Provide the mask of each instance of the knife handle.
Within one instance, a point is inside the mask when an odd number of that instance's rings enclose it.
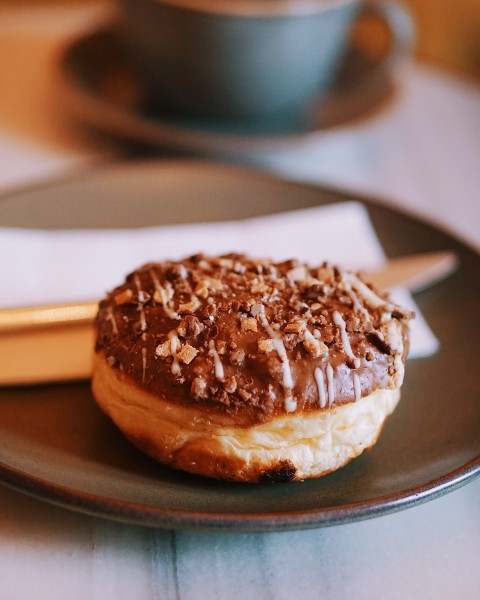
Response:
[[[98,302],[87,302],[81,303],[17,308],[0,310],[0,332],[5,333],[36,327],[59,326],[73,323],[78,324],[92,322],[96,315],[98,308]]]

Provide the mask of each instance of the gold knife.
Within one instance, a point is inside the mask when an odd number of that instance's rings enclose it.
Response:
[[[0,385],[28,385],[40,383],[88,379],[91,372],[91,358],[94,342],[93,322],[98,306],[97,301],[84,303],[28,307],[0,310]],[[407,256],[390,260],[381,270],[369,273],[365,276],[380,288],[386,289],[399,285],[405,286],[412,292],[421,290],[451,274],[458,267],[458,260],[455,254],[448,251]]]

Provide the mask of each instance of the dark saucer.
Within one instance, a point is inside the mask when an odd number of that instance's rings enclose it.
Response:
[[[388,48],[376,48],[360,39],[353,40],[332,91],[327,97],[322,97],[303,114],[292,117],[284,115],[247,123],[220,121],[177,115],[163,107],[153,105],[148,92],[133,72],[112,24],[73,41],[60,56],[59,67],[63,101],[71,114],[96,129],[125,140],[160,148],[216,154],[237,154],[288,149],[302,142],[308,135],[338,127],[351,126],[357,122],[373,116],[394,97],[394,77],[388,58]]]

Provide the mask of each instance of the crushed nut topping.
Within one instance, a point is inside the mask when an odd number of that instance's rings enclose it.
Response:
[[[328,352],[328,347],[322,342],[321,342],[315,337],[307,330],[304,341],[303,340],[303,345],[310,355],[316,358],[323,354]]]
[[[192,382],[191,388],[191,392],[194,398],[199,399],[204,399],[208,398],[208,392],[207,388],[208,388],[206,380],[200,377],[195,377]]]
[[[171,344],[170,340],[166,340],[166,341],[156,347],[155,352],[156,355],[161,358],[166,358],[171,355]]]
[[[261,339],[259,340],[258,341],[258,351],[261,353],[266,353],[270,352],[274,350],[274,344],[272,339]]]
[[[186,364],[190,364],[192,361],[198,354],[198,350],[188,344],[185,344],[180,351],[176,355],[179,360]]]
[[[307,279],[308,273],[306,266],[301,265],[293,268],[288,271],[287,272],[287,278],[293,281],[304,281]]]
[[[241,365],[244,361],[245,357],[245,353],[243,349],[235,349],[230,355],[230,363],[236,365]]]
[[[178,307],[177,311],[179,314],[194,313],[201,305],[201,304],[198,299],[195,298],[189,302],[185,303],[181,303]]]
[[[197,284],[194,290],[194,294],[199,297],[206,299],[208,297],[209,293],[209,289],[206,280],[202,280],[197,283]]]
[[[192,315],[186,315],[182,320],[179,325],[178,329],[178,333],[181,337],[188,338],[195,338],[201,334],[204,330],[205,326],[196,316]]]
[[[295,320],[289,323],[288,323],[284,329],[285,334],[286,333],[299,333],[303,332],[306,328],[306,322],[304,321],[299,320]]]
[[[132,302],[133,298],[133,293],[132,289],[127,289],[120,292],[116,295],[114,296],[114,300],[117,305],[120,305]]]
[[[246,390],[244,389],[240,389],[239,392],[240,397],[244,400],[249,400],[252,398],[252,394]]]
[[[226,392],[230,394],[234,393],[237,389],[237,382],[235,376],[232,375],[225,380],[225,388]]]
[[[241,320],[241,329],[244,331],[248,331],[257,332],[258,328],[256,319],[252,317],[248,317]]]

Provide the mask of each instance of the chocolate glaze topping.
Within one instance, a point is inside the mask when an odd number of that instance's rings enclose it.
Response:
[[[292,259],[278,264],[268,260],[255,260],[236,253],[218,257],[194,256],[180,261],[147,264],[127,276],[125,283],[110,292],[100,305],[96,323],[97,331],[96,352],[103,352],[109,365],[140,387],[161,398],[186,405],[196,405],[234,417],[239,424],[254,424],[281,414],[321,410],[355,401],[379,388],[392,388],[401,386],[408,345],[408,322],[413,314],[394,304],[359,275],[343,271],[326,263],[315,269]]]

